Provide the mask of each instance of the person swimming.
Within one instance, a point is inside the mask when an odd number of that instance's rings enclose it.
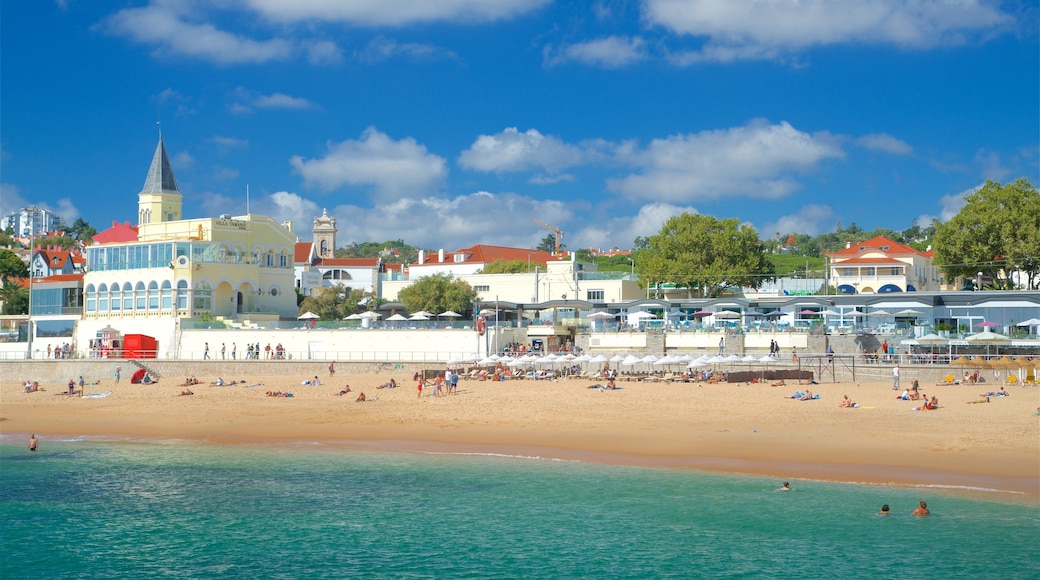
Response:
[[[930,511],[928,510],[926,502],[922,500],[919,504],[919,507],[915,509],[911,514],[917,516],[922,516],[929,515]]]
[[[889,515],[890,513],[890,508],[888,504],[884,504],[881,508],[880,512],[880,515]]]
[[[789,482],[784,481],[782,485],[778,490],[779,491],[790,491],[791,489]]]

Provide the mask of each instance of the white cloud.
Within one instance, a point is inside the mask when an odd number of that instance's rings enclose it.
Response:
[[[974,158],[974,162],[979,168],[981,176],[987,179],[991,179],[1001,181],[1008,177],[1011,173],[1011,169],[1005,166],[1002,162],[1001,155],[994,151],[989,151],[982,149],[977,152]]]
[[[453,60],[458,60],[458,55],[452,51],[433,45],[414,43],[401,43],[380,35],[370,41],[363,50],[355,51],[355,58],[363,62],[374,63],[396,57],[401,57],[412,60],[423,61],[446,59]]]
[[[222,149],[226,150],[244,148],[248,148],[250,142],[246,139],[217,135],[216,135],[209,140]]]
[[[248,6],[270,20],[282,22],[321,21],[332,21],[364,26],[402,26],[419,23],[442,22],[474,22],[503,20],[533,11],[547,4],[550,0],[321,0],[245,0]]]
[[[279,92],[265,95],[254,93],[242,87],[238,87],[235,92],[236,101],[229,106],[230,111],[237,114],[245,114],[250,113],[257,109],[277,109],[300,110],[316,107],[314,103],[305,98],[292,96]]]
[[[775,233],[780,233],[783,238],[792,233],[806,234],[815,236],[821,233],[831,231],[836,223],[836,216],[832,208],[826,205],[813,204],[802,207],[796,213],[782,216],[774,222],[764,224],[759,231],[759,239],[768,239],[773,237]]]
[[[233,168],[217,165],[213,167],[213,174],[215,179],[220,180],[233,180],[238,178],[240,174],[239,170]]]
[[[174,107],[174,115],[178,118],[185,118],[196,113],[196,111],[192,105],[192,98],[183,94],[176,90],[171,88],[166,88],[157,95],[152,98],[160,107],[172,104]]]
[[[942,222],[946,222],[955,217],[966,204],[965,198],[980,189],[984,184],[979,185],[956,194],[944,195],[937,200],[941,208],[939,218]]]
[[[754,121],[742,127],[655,139],[646,149],[619,148],[621,159],[637,167],[641,172],[621,178],[607,180],[609,189],[631,197],[673,202],[685,202],[729,196],[760,198],[781,198],[800,187],[791,177],[789,173],[810,171],[825,159],[843,157],[843,152],[832,137],[826,133],[810,134],[799,131],[787,123],[769,124],[763,121]]]
[[[304,44],[304,48],[307,54],[309,62],[316,65],[333,64],[337,64],[343,61],[343,55],[341,50],[337,44],[331,41],[315,41]]]
[[[194,164],[195,160],[193,156],[190,153],[181,151],[175,154],[170,160],[173,167],[176,167],[186,169],[190,167]]]
[[[257,41],[218,29],[212,24],[192,20],[195,14],[202,11],[200,7],[190,2],[180,2],[172,0],[154,0],[145,7],[123,9],[109,17],[103,22],[103,28],[113,34],[127,38],[136,43],[154,46],[153,56],[164,57],[175,55],[191,57],[224,65],[247,63],[262,63],[290,58],[294,50],[292,43],[278,38],[262,41]]]
[[[634,240],[638,237],[646,237],[657,234],[665,222],[672,217],[686,213],[696,214],[701,212],[690,206],[678,206],[667,203],[651,203],[641,207],[635,216],[627,215],[614,215],[602,221],[596,220],[582,225],[573,238],[580,241],[580,247],[604,249],[615,247],[624,249],[631,248]],[[569,245],[573,250],[577,246]]]
[[[43,201],[30,202],[23,197],[18,186],[11,183],[0,183],[0,216],[5,216],[11,213],[17,212],[24,208],[33,206],[49,210],[62,218],[70,225],[82,214],[70,198],[61,198],[57,200],[56,206]]]
[[[285,191],[280,191],[267,196],[263,196],[257,199],[256,212],[271,217],[279,222],[290,221],[294,223],[294,229],[307,226],[313,222],[314,218],[320,214],[320,209],[317,203],[304,198],[298,194]]]
[[[374,128],[368,128],[359,139],[328,144],[328,153],[322,158],[305,160],[299,155],[291,157],[290,163],[295,172],[303,177],[306,184],[326,190],[333,190],[345,185],[365,185],[373,187],[377,196],[391,196],[396,198],[406,196],[421,196],[438,187],[447,174],[446,164],[443,158],[427,152],[427,148],[408,137],[397,142]]]
[[[609,36],[605,38],[574,44],[566,45],[556,50],[549,46],[544,49],[543,58],[546,66],[554,66],[571,62],[607,68],[622,68],[640,62],[648,57],[645,43],[642,38],[634,37]]]
[[[903,141],[885,133],[876,133],[862,136],[856,140],[856,144],[867,149],[885,152],[896,155],[907,155],[913,152],[913,148],[908,144]]]
[[[510,127],[495,135],[482,135],[466,150],[461,153],[458,159],[459,165],[467,169],[489,172],[512,172],[538,170],[553,173],[582,163],[585,156],[581,148],[567,144],[552,135],[544,135],[535,129],[530,129],[521,134],[515,127]]]
[[[942,0],[926,2],[918,0],[773,0],[769,1],[743,0],[644,0],[643,15],[645,21],[677,34],[707,39],[701,50],[682,54],[676,61],[683,63],[705,60],[724,62],[740,59],[769,58],[814,46],[841,44],[886,44],[906,48],[923,48],[964,42],[968,37],[999,29],[1010,24],[1013,19],[991,3],[980,0]]]

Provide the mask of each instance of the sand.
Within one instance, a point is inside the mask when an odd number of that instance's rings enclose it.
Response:
[[[164,379],[155,385],[114,384],[110,379],[86,388],[88,393],[111,392],[104,399],[55,395],[65,390],[63,384],[45,383],[43,392],[22,393],[22,383],[0,383],[0,430],[8,436],[37,434],[45,451],[47,438],[77,436],[190,439],[223,444],[257,443],[287,445],[308,442],[376,450],[499,453],[621,464],[762,474],[779,478],[945,486],[1006,492],[1033,500],[1040,496],[1040,418],[1035,415],[1040,399],[1037,387],[1009,386],[1010,397],[992,397],[989,403],[965,404],[997,386],[922,386],[922,392],[940,397],[941,410],[913,411],[921,402],[901,401],[887,382],[809,385],[822,398],[803,402],[786,398],[805,385],[662,383],[618,382],[618,391],[587,389],[592,381],[581,379],[550,381],[460,381],[457,394],[435,398],[428,387],[419,399],[411,376],[397,375],[398,389],[378,389],[390,376],[337,376],[321,386],[307,386],[286,377],[237,377],[253,387],[196,385],[192,396],[178,396],[181,380]],[[845,393],[861,407],[852,409],[837,407]],[[268,398],[266,391],[292,391],[293,398]],[[348,382],[353,392],[344,396],[334,395]],[[363,390],[369,400],[360,404],[355,398]]]

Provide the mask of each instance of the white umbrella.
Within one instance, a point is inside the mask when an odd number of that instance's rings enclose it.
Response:
[[[320,318],[320,316],[310,311],[308,311],[298,316],[298,320],[316,320]]]
[[[378,313],[370,311],[366,311],[360,315],[360,318],[372,320],[373,319],[379,319],[382,315]]]
[[[741,361],[746,362],[758,362],[759,360],[758,358],[753,355],[747,355],[741,359]]]
[[[597,363],[602,363],[607,362],[614,359],[609,359],[603,355],[601,354],[591,358],[588,362]]]
[[[686,365],[687,370],[688,369],[698,369],[706,367],[707,365],[701,362],[693,361]]]
[[[892,316],[892,314],[884,310],[878,310],[867,314],[868,317],[888,317]]]
[[[430,317],[434,316],[433,314],[429,312],[424,310],[421,310],[414,313],[413,316],[420,316]]]
[[[344,318],[344,320],[359,320],[363,318],[360,314],[356,313],[354,313]]]
[[[915,339],[919,344],[942,344],[948,342],[947,338],[940,336],[934,333],[929,333]]]
[[[629,355],[622,360],[621,363],[623,365],[629,366],[641,363],[642,359],[633,355]]]
[[[895,316],[904,317],[915,317],[923,314],[923,312],[918,311],[910,309],[906,309],[895,313]]]
[[[739,362],[741,359],[738,355],[734,354],[731,354],[724,358],[724,362]]]
[[[740,313],[731,311],[719,311],[714,314],[715,319],[737,319],[741,317]]]
[[[601,319],[614,318],[614,315],[604,311],[597,311],[587,315],[587,318],[594,319]]]
[[[418,312],[411,315],[407,320],[416,321],[422,321],[429,320],[429,316],[420,312]]]
[[[387,321],[406,321],[409,319],[398,313],[396,313],[387,319]]]
[[[1040,326],[1040,319],[1036,318],[1032,318],[1030,319],[1019,323],[1015,326],[1023,327],[1036,326]]]
[[[655,355],[649,354],[647,355],[641,359],[641,362],[646,363],[653,363],[657,361],[659,359]]]
[[[759,362],[764,362],[762,363],[770,364],[777,363],[778,361],[779,360],[771,356],[765,356],[758,359]]]
[[[615,362],[615,363],[623,361],[625,357],[623,357],[619,354],[615,355],[609,359],[609,362]]]
[[[980,342],[991,343],[1004,342],[1010,340],[1008,336],[990,331],[988,329],[982,332],[965,337],[965,340],[973,342]]]
[[[460,317],[462,315],[450,310],[442,313],[436,316],[454,318]],[[422,312],[428,316],[430,316],[430,313]]]

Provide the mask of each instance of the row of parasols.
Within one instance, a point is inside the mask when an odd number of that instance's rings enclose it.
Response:
[[[438,318],[458,318],[463,315],[450,310],[435,315],[425,311],[419,311],[407,317],[398,313],[388,317],[386,321],[425,321],[435,317]],[[383,316],[377,312],[367,311],[362,313],[355,313],[343,318],[346,320],[375,320],[379,319]],[[321,316],[309,311],[298,316],[298,320],[318,320]]]
[[[480,366],[494,366],[501,365],[511,368],[540,365],[547,366],[567,366],[579,364],[601,364],[610,362],[622,366],[635,367],[639,365],[664,369],[681,366],[688,369],[697,369],[720,364],[752,363],[773,364],[779,362],[777,358],[768,356],[760,357],[749,355],[742,357],[735,354],[709,357],[705,355],[695,358],[690,355],[667,355],[661,358],[651,354],[641,357],[633,355],[624,356],[618,355],[609,358],[602,354],[593,356],[589,355],[558,354],[539,355],[530,354],[516,357],[495,355],[479,358],[475,355],[469,357],[449,359],[446,365],[453,366],[468,364]]]

